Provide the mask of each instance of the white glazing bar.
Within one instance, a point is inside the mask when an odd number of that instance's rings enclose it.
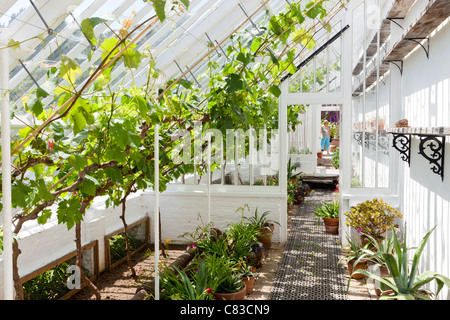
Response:
[[[285,81],[280,85],[282,94],[279,99],[278,112],[278,121],[279,143],[279,184],[280,192],[284,195],[281,203],[280,219],[281,229],[281,243],[287,241],[287,167],[288,149],[287,132],[288,128],[287,111],[288,106],[285,98],[289,93],[289,87],[288,85],[289,81]]]
[[[367,58],[366,54],[367,44],[366,40],[367,36],[367,12],[366,1],[363,5],[364,10],[363,35],[363,44],[364,42],[363,49],[364,53],[363,54],[363,113],[362,140],[361,149],[361,163],[362,161],[361,179],[362,186],[364,189],[366,185],[365,164],[365,151],[366,135],[365,137],[366,131],[366,98],[367,100],[366,94],[366,90],[367,68]]]
[[[211,174],[211,133],[207,133],[207,141],[208,145],[207,150],[207,212],[207,221],[208,229],[211,222],[211,185],[210,187],[212,175]]]
[[[155,264],[155,300],[159,300],[159,264],[159,250],[160,252],[159,243],[159,126],[157,123],[155,126],[154,138],[155,136],[154,147],[154,192],[155,196],[154,205],[154,236]]]
[[[253,186],[253,174],[254,152],[253,145],[254,147],[254,142],[253,129],[251,125],[249,128],[250,135],[249,133],[249,160],[250,158],[249,163],[249,185]]]
[[[0,51],[0,70],[2,71],[0,76],[1,100],[1,119],[2,173],[2,177],[3,231],[3,251],[4,289],[4,300],[13,300],[14,293],[13,278],[13,261],[12,257],[13,251],[12,247],[13,243],[12,233],[11,212],[12,203],[11,196],[11,161],[10,138],[10,120],[8,94],[9,82],[9,49],[5,48]]]
[[[380,45],[380,29],[377,29],[376,34],[377,32],[377,42],[376,65],[377,78],[376,87],[376,123],[375,134],[376,132],[375,155],[376,159],[375,164],[375,188],[379,188],[379,182],[378,184],[379,178],[379,137],[380,133],[379,128],[379,115],[380,99],[379,94],[380,72]],[[380,4],[378,0],[378,8],[380,8]],[[380,27],[381,29],[381,24]]]

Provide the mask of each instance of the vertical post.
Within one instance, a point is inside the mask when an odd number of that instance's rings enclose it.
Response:
[[[287,132],[288,128],[287,117],[287,108],[286,99],[289,92],[289,79],[280,84],[281,94],[279,100],[278,119],[279,141],[279,184],[280,190],[283,195],[282,201],[280,205],[281,209],[281,215],[280,219],[281,229],[281,242],[287,242],[287,165],[288,149]]]
[[[349,25],[350,27],[342,36],[341,54],[342,60],[342,69],[341,67],[342,76],[343,98],[344,96],[343,104],[340,109],[341,120],[340,129],[341,127],[340,138],[341,143],[340,154],[339,183],[340,217],[340,230],[348,230],[348,228],[345,224],[345,219],[342,219],[342,215],[347,209],[348,202],[344,202],[343,194],[351,192],[352,160],[352,113],[352,71],[353,49],[353,10],[349,10],[345,16],[345,20],[344,25]],[[346,243],[345,236],[346,232],[340,232],[340,239],[342,243]]]
[[[209,225],[211,221],[211,185],[210,187],[211,181],[211,133],[207,133],[207,144],[208,142],[207,151],[207,210],[208,218],[207,222],[209,228]]]
[[[9,49],[0,49],[0,68],[1,72],[0,76],[1,100],[1,135],[2,173],[2,188],[3,220],[3,258],[4,280],[4,300],[13,300],[14,293],[13,278],[13,259],[12,261],[13,251],[12,247],[13,241],[12,234],[11,211],[12,203],[11,196],[11,161],[10,138],[10,126],[9,99],[9,95],[8,91],[9,85]]]
[[[154,232],[155,236],[154,240],[155,258],[155,300],[159,300],[159,250],[160,252],[159,243],[159,126],[157,123],[155,126],[154,139],[155,137],[154,146],[154,191],[155,195],[154,208]]]

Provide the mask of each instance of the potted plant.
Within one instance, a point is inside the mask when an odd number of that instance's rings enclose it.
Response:
[[[397,210],[390,206],[381,199],[374,198],[376,199],[366,201],[350,208],[349,212],[343,214],[347,216],[346,225],[352,227],[360,233],[362,234],[361,241],[366,242],[367,238],[363,235],[367,234],[373,237],[379,243],[384,237],[386,230],[390,229],[391,224],[398,229],[398,225],[394,223],[395,219],[402,217],[402,214]]]
[[[242,280],[240,275],[236,273],[229,273],[223,280],[217,288],[217,292],[213,292],[214,300],[244,300],[247,291],[245,283]]]
[[[256,269],[243,261],[241,261],[239,265],[239,273],[241,277],[241,281],[245,284],[246,288],[246,293],[247,295],[252,293],[253,291],[255,280],[256,278],[253,269]]]
[[[367,255],[361,250],[367,247],[367,243],[363,248],[358,242],[353,240],[348,236],[347,237],[348,246],[343,247],[343,251],[344,251],[343,255],[339,261],[345,258],[346,260],[348,271],[350,275],[350,278],[355,279],[362,279],[366,276],[355,271],[357,270],[367,270]]]
[[[245,284],[242,282],[236,262],[229,256],[209,253],[207,254],[203,254],[200,258],[205,264],[205,268],[207,276],[207,281],[206,285],[212,292],[215,300],[242,300],[246,292]],[[199,269],[198,264],[201,262],[197,261],[196,263],[193,263],[193,269]]]
[[[433,271],[428,271],[418,274],[418,266],[420,258],[429,237],[435,228],[435,227],[424,236],[415,251],[410,269],[408,261],[408,250],[411,249],[406,247],[406,231],[404,231],[403,238],[403,243],[401,246],[396,233],[393,233],[395,253],[382,253],[383,257],[386,261],[386,265],[392,277],[390,278],[379,277],[379,276],[366,270],[356,270],[355,273],[361,274],[370,277],[379,281],[390,289],[381,292],[381,299],[413,300],[418,299],[431,300],[432,295],[438,295],[444,284],[450,288],[450,279]],[[435,294],[424,288],[424,285],[432,281],[437,281],[437,291]]]
[[[291,181],[294,183],[296,183],[303,173],[302,172],[294,173],[297,168],[297,166],[295,165],[291,165],[291,159],[290,157],[288,161],[287,172],[287,180],[288,182]]]
[[[322,218],[324,223],[326,232],[332,234],[338,234],[339,230],[339,201],[335,199],[335,201],[323,203],[315,209],[314,214],[317,218]]]
[[[317,158],[320,159],[322,158],[323,154],[323,153],[324,152],[321,151],[317,152]]]
[[[365,235],[369,240],[370,244],[366,247],[361,249],[362,252],[367,255],[368,261],[371,265],[367,268],[371,272],[378,275],[383,278],[387,278],[391,276],[387,267],[385,259],[383,255],[384,253],[394,254],[394,232],[397,232],[394,228],[393,231],[389,237],[385,237],[381,242],[377,242],[371,235],[365,234]],[[374,286],[376,294],[380,297],[382,290],[382,285],[378,280],[374,280]]]
[[[273,220],[267,219],[267,217],[270,213],[270,211],[266,211],[260,215],[258,213],[258,208],[256,208],[253,216],[249,217],[244,217],[249,223],[258,227],[258,229],[261,234],[257,239],[264,244],[267,249],[270,249],[272,242],[272,237],[275,225],[280,223]]]
[[[160,281],[161,285],[161,295],[162,299],[177,300],[212,300],[212,296],[213,290],[207,286],[207,274],[205,264],[202,260],[196,272],[192,272],[189,276],[184,271],[180,270],[176,267],[172,267],[176,270],[174,270],[165,265],[164,266],[164,272],[161,273]]]

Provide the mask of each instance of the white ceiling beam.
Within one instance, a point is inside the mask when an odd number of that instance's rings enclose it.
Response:
[[[32,73],[36,67],[37,68],[39,62],[44,60],[52,54],[52,45],[56,45],[56,41],[54,37],[46,46],[46,47],[39,52],[29,63],[29,65],[27,65],[27,69]],[[75,21],[72,21],[59,34],[64,41],[72,35],[78,28],[78,27]],[[82,14],[83,17],[89,17],[102,5],[107,1],[105,0],[95,0],[91,6],[88,6]],[[21,69],[10,81],[10,87],[15,88],[22,80],[28,76],[25,70]],[[82,41],[88,45],[87,40]],[[78,22],[81,23],[81,21]]]

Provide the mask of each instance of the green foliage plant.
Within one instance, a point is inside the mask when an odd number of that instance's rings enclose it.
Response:
[[[253,216],[248,217],[244,217],[244,219],[248,221],[249,223],[258,227],[258,229],[271,228],[267,226],[271,223],[275,224],[280,225],[279,222],[275,221],[276,220],[268,219],[267,217],[270,213],[270,211],[266,211],[261,214],[258,213],[258,208],[256,208],[254,213]],[[246,206],[248,210],[249,209],[248,205],[243,206],[245,207],[238,208],[237,212],[238,211],[242,211],[243,214],[245,208]]]
[[[189,273],[189,275],[184,271],[174,267],[174,270],[166,266],[164,268],[160,278],[160,287],[162,299],[171,300],[211,300],[213,290],[207,287],[208,280],[207,277],[207,273],[204,260],[202,261],[196,270]]]
[[[409,265],[408,254],[409,249],[406,245],[406,229],[403,234],[403,244],[401,245],[396,233],[393,234],[395,253],[382,253],[384,259],[387,267],[392,277],[388,278],[384,278],[365,270],[356,270],[355,273],[361,273],[378,281],[383,284],[391,290],[394,295],[382,295],[379,299],[413,300],[417,299],[430,300],[433,294],[438,295],[444,285],[450,288],[450,278],[432,271],[425,271],[419,275],[418,264],[429,237],[436,227],[433,227],[422,239],[419,245],[415,250],[411,265]],[[435,294],[423,286],[433,281],[437,282],[437,290]]]
[[[315,209],[314,213],[315,217],[320,218],[339,218],[339,200],[329,202],[325,202],[320,205]]]
[[[346,238],[348,245],[342,247],[343,251],[343,255],[342,256],[339,260],[339,262],[343,260],[344,258],[348,261],[355,260],[354,266],[355,265],[359,262],[366,261],[368,260],[367,256],[362,249],[366,249],[368,246],[368,244],[362,245],[358,241],[347,235]]]
[[[111,255],[111,262],[113,263],[125,257],[126,255],[126,243],[125,234],[121,234],[113,236],[109,240],[110,249]],[[130,244],[130,250],[134,250],[138,248],[143,242],[137,239],[129,234],[126,235]]]
[[[379,241],[381,241],[385,235],[385,231],[389,229],[391,224],[398,229],[398,225],[394,223],[395,219],[402,217],[402,214],[397,210],[393,208],[382,200],[375,198],[375,199],[366,201],[350,208],[349,212],[344,213],[347,217],[346,222],[347,226],[353,227],[357,232],[367,234]]]
[[[334,151],[331,159],[332,161],[332,167],[338,169],[339,169],[340,165],[340,147],[336,147],[335,151]]]
[[[369,234],[363,234],[369,241],[368,246],[361,249],[362,251],[372,263],[374,270],[378,269],[382,266],[386,266],[386,262],[384,258],[384,253],[391,254],[395,254],[394,237],[394,233],[398,232],[394,227],[391,231],[390,236],[384,237],[382,241],[378,241]]]
[[[238,272],[238,268],[235,261],[226,256],[220,256],[216,254],[213,254],[205,256],[204,255],[204,259],[207,276],[207,286],[213,290],[213,292],[222,293],[227,293],[240,291],[243,286],[243,282],[235,280],[240,278]]]
[[[70,263],[64,262],[56,266],[51,269],[44,272],[23,284],[24,296],[25,300],[56,300],[60,298],[66,294],[70,291],[67,286],[67,269]]]
[[[231,258],[237,262],[242,259],[246,259],[251,253],[252,246],[258,243],[258,238],[261,234],[258,226],[240,221],[241,222],[231,223],[225,232],[225,234],[229,248]]]

